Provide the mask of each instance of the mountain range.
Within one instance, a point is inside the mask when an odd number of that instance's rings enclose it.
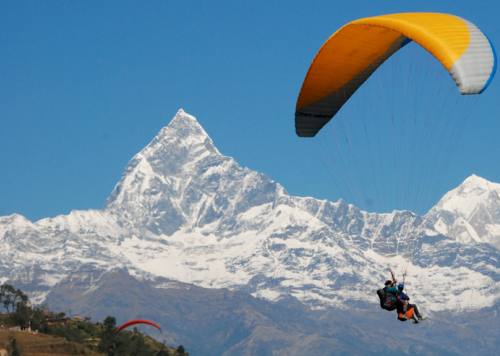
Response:
[[[235,318],[226,308],[235,308],[244,321],[232,339],[221,323],[221,335],[211,346],[191,348],[200,354],[263,353],[269,350],[292,353],[304,351],[308,344],[296,342],[309,337],[319,355],[325,349],[363,352],[363,346],[376,345],[382,350],[387,345],[370,339],[351,345],[349,341],[357,332],[348,315],[353,309],[366,311],[376,308],[377,298],[374,292],[388,276],[389,266],[399,274],[407,270],[406,289],[430,318],[441,313],[455,313],[453,317],[496,313],[500,292],[499,252],[500,248],[500,185],[474,175],[449,192],[423,217],[406,210],[383,213],[366,212],[341,200],[335,202],[291,195],[277,182],[267,176],[240,165],[235,160],[220,153],[209,136],[193,116],[180,109],[175,116],[148,145],[131,159],[103,209],[78,211],[33,222],[18,214],[0,217],[0,282],[8,281],[29,292],[33,300],[101,317],[112,310],[121,318],[137,316],[134,312],[150,313],[152,319],[163,309],[165,321],[181,310],[198,310],[198,315],[190,314],[190,321],[203,317],[203,309],[194,302],[202,295],[210,300],[210,317]],[[349,326],[342,338],[313,331],[329,312]],[[197,340],[196,325],[185,322],[164,336],[176,343]],[[437,346],[431,339],[428,344],[416,350],[392,338],[390,350],[424,351]],[[498,341],[476,339],[486,351],[496,349]],[[367,325],[376,325],[382,309],[378,309]],[[160,299],[159,294],[175,301],[173,306]],[[366,312],[357,312],[352,318],[359,321]],[[278,318],[280,307],[290,315]],[[138,296],[143,292],[147,294],[145,305]],[[266,344],[266,327],[273,330]],[[284,324],[297,326],[295,330],[284,329]],[[476,328],[481,331],[486,326],[478,322]],[[497,319],[481,318],[497,324]],[[332,327],[325,320],[321,327]],[[456,348],[457,354],[467,349]],[[136,302],[133,309],[127,303]]]

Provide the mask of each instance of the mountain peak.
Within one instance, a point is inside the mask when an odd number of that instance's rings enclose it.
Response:
[[[159,165],[166,165],[173,164],[177,166],[192,160],[197,157],[215,154],[220,155],[212,140],[196,118],[180,108],[170,122],[164,127],[160,131],[147,146],[136,155],[128,165],[136,166],[137,161],[147,161],[150,166],[151,164],[153,169]]]
[[[170,234],[178,230],[191,217],[190,198],[198,202],[210,186],[218,187],[212,182],[203,182],[211,177],[218,177],[224,172],[230,175],[235,166],[231,164],[232,160],[220,154],[211,139],[195,117],[187,113],[183,109],[179,109],[168,125],[162,128],[152,141],[142,150],[134,156],[127,166],[121,180],[116,186],[108,200],[107,208],[118,212],[124,217],[128,224],[133,222],[138,226],[144,226],[153,231]]]
[[[188,114],[183,108],[179,108],[175,116],[175,117],[180,116],[187,115],[192,116]]]
[[[176,139],[178,143],[184,146],[189,145],[203,143],[207,143],[211,146],[213,146],[212,140],[196,118],[180,108],[168,125],[163,128],[148,147],[152,144],[159,140],[165,141],[172,141],[172,139]],[[214,150],[215,146],[210,148]]]
[[[21,226],[28,226],[32,225],[32,222],[22,215],[15,213],[10,215],[0,217],[0,224],[9,224],[12,226],[20,227]]]
[[[431,209],[427,215],[427,219],[432,225],[434,230],[444,235],[453,237],[461,243],[480,242],[486,242],[500,249],[500,208],[500,184],[491,182],[483,178],[473,174],[464,180],[459,186],[445,194],[443,198]]]
[[[493,183],[482,177],[472,174],[464,180],[462,184],[458,187],[461,188],[481,188],[487,190],[500,190],[500,184],[496,183]]]
[[[172,126],[180,125],[191,126],[197,126],[202,129],[203,129],[200,124],[194,116],[186,112],[183,108],[179,108],[175,115],[167,127]]]
[[[466,178],[459,186],[445,194],[444,196],[433,209],[444,210],[457,214],[467,219],[482,205],[486,206],[498,200],[500,196],[500,184],[491,182],[479,176],[473,174]]]

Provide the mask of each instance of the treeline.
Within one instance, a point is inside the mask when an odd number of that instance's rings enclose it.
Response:
[[[71,318],[62,313],[53,313],[43,306],[32,306],[27,295],[20,290],[8,284],[2,284],[0,288],[0,303],[3,307],[5,313],[0,316],[0,326],[9,327],[18,327],[22,330],[28,330],[62,337],[69,341],[81,344],[90,349],[110,356],[123,355],[151,356],[156,355],[168,355],[183,356],[188,355],[183,346],[173,348],[159,342],[151,337],[141,333],[135,328],[131,331],[116,332],[116,319],[110,315],[101,323],[92,323],[89,318]]]
[[[8,325],[13,326],[19,326],[21,330],[31,327],[32,330],[37,330],[41,332],[47,331],[47,320],[46,313],[42,307],[33,307],[30,305],[28,296],[19,289],[17,289],[7,283],[0,286],[0,303],[3,307],[5,312],[7,313],[7,318],[2,318],[2,321]]]

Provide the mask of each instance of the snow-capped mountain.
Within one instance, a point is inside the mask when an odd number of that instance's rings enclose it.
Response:
[[[11,280],[22,284],[41,302],[52,287],[76,271],[88,271],[89,276],[99,275],[93,272],[125,267],[135,276],[145,279],[166,278],[207,288],[227,288],[248,292],[258,297],[275,300],[292,296],[312,307],[341,306],[347,302],[360,301],[377,302],[373,292],[387,276],[388,267],[408,271],[407,284],[411,294],[429,310],[462,308],[475,309],[494,305],[500,296],[499,285],[500,186],[475,176],[470,177],[459,187],[451,191],[424,217],[403,210],[382,214],[366,212],[342,201],[333,202],[289,195],[281,185],[262,174],[240,166],[233,158],[222,155],[194,117],[180,109],[172,121],[140,152],[133,157],[103,210],[74,211],[69,214],[32,222],[17,214],[0,218],[0,281]]]
[[[500,184],[490,182],[483,178],[473,175],[465,180],[460,186],[447,193],[427,215],[430,222],[432,222],[434,230],[444,235],[453,237],[460,242],[467,243],[472,241],[477,242],[486,242],[495,246],[500,249]]]

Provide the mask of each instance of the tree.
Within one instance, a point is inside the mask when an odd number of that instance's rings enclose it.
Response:
[[[116,344],[116,335],[115,331],[116,325],[116,318],[112,317],[113,316],[109,316],[104,319],[103,324],[103,329],[101,335],[101,339],[98,345],[98,350],[105,353],[109,355],[114,355],[116,348],[115,342]]]
[[[33,309],[31,321],[31,327],[33,330],[37,330],[43,332],[47,332],[48,330],[48,326],[46,314],[43,308],[37,307]]]
[[[22,330],[30,326],[31,318],[32,320],[33,311],[31,307],[29,306],[27,302],[21,301],[17,303],[15,311],[12,313],[11,317],[15,324],[20,326]]]
[[[106,331],[110,332],[114,332],[114,331],[116,327],[116,318],[111,316],[109,316],[104,319],[103,324],[105,328]]]
[[[4,307],[5,310],[9,313],[16,308],[17,304],[20,302],[28,303],[28,299],[27,295],[20,290],[15,288],[11,285],[7,284],[0,285],[0,301]]]
[[[15,292],[15,288],[12,286],[8,284],[3,284],[0,288],[0,299],[2,304],[7,312],[7,313],[11,313],[10,312],[11,305],[13,307],[12,303]]]

